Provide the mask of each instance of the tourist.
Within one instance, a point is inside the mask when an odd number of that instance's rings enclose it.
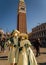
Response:
[[[36,39],[34,42],[34,47],[36,50],[36,56],[37,58],[40,54],[40,49],[41,43],[40,45],[39,39]]]

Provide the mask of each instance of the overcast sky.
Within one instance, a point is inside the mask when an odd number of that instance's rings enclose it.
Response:
[[[17,13],[19,0],[0,0],[0,28],[2,28],[5,32],[8,31],[6,32],[11,32],[12,30],[17,28]],[[26,14],[27,16],[26,20],[27,18],[26,22],[27,20],[27,31],[30,32],[32,31],[32,28],[42,23],[45,23],[46,21],[46,0],[25,0],[27,12]]]

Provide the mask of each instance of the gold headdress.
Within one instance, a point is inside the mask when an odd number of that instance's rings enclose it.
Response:
[[[11,34],[13,36],[19,36],[20,32],[17,30],[13,30]]]
[[[21,33],[20,35],[22,39],[28,39],[28,35],[24,33]]]
[[[21,33],[20,35],[23,41],[22,42],[21,40],[20,47],[27,46],[31,46],[31,44],[29,40],[28,39],[28,35],[24,33]]]

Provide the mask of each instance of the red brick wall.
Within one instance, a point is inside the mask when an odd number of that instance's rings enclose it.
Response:
[[[27,28],[26,25],[27,27],[26,22],[26,13],[23,13],[19,12],[17,20],[17,28],[19,31],[23,33],[27,33]]]

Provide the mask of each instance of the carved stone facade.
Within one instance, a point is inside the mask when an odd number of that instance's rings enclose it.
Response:
[[[44,45],[46,45],[46,23],[44,23],[40,25],[33,28],[31,33],[29,35],[30,40],[34,41],[32,40],[37,39],[38,39],[38,37],[43,44]]]

